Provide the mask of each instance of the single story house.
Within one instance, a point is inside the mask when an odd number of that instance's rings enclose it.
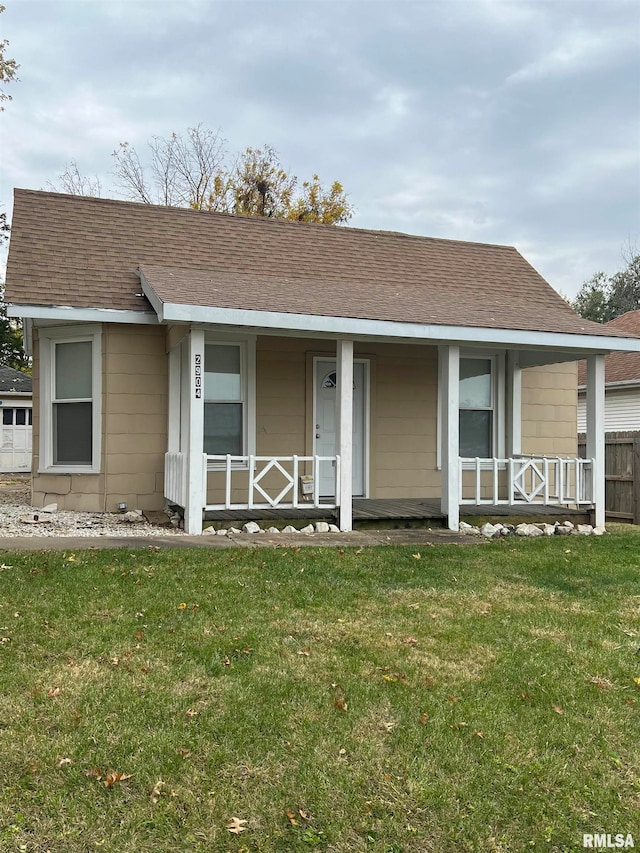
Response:
[[[0,472],[29,472],[31,468],[32,444],[32,377],[8,366],[0,366]]]
[[[144,509],[162,509],[166,503],[183,508],[187,532],[201,532],[204,511],[265,507],[286,513],[299,506],[336,507],[341,530],[352,529],[353,498],[436,500],[450,529],[458,529],[461,504],[538,503],[594,507],[596,523],[604,523],[604,356],[611,351],[640,351],[640,340],[579,317],[514,248],[378,231],[251,218],[38,191],[16,190],[6,285],[9,315],[24,319],[26,340],[33,356],[34,395],[33,504],[56,501],[61,508],[114,511],[121,502]],[[577,459],[576,360],[587,359],[587,459]]]
[[[636,352],[625,353],[613,352],[605,357],[605,402],[604,423],[605,431],[640,431],[640,353]],[[606,324],[607,328],[615,329],[629,336],[640,337],[640,309],[617,317]],[[586,363],[582,360],[578,365],[578,433],[586,432]]]

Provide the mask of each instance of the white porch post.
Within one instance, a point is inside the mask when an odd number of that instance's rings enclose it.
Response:
[[[519,354],[513,350],[507,353],[507,412],[507,440],[506,455],[510,458],[521,454],[522,438],[522,373],[519,362]]]
[[[202,517],[205,500],[203,481],[204,427],[204,395],[203,391],[205,346],[204,341],[204,330],[191,329],[188,340],[188,430],[187,463],[185,521],[185,531],[192,535],[202,534]]]
[[[604,355],[592,355],[587,358],[586,399],[586,457],[594,459],[593,480],[593,493],[592,497],[595,509],[595,526],[605,526],[605,427],[604,422],[605,400],[605,376]]]
[[[340,482],[336,484],[339,494],[339,526],[341,531],[352,531],[352,479],[353,457],[353,340],[338,340],[337,345],[337,385],[338,409],[337,413],[338,435],[338,451],[340,458]]]
[[[459,370],[460,353],[459,347],[450,345],[439,347],[439,377],[441,385],[442,414],[441,433],[441,473],[442,477],[441,498],[441,510],[447,517],[449,530],[459,530],[460,485],[459,476]]]

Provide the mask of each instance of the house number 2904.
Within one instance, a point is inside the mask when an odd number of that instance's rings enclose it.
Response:
[[[200,399],[202,395],[202,355],[199,353],[195,353],[195,367],[194,371],[195,387],[195,398]]]

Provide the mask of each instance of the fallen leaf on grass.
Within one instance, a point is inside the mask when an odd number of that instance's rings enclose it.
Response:
[[[357,556],[358,556],[362,553],[364,549],[362,547],[358,549],[353,553]]]
[[[468,727],[468,723],[464,722],[459,722],[452,724],[450,727],[455,730],[460,730],[464,728]]]
[[[484,738],[484,735],[482,730],[479,730],[474,732],[474,735],[479,738],[482,739]]]
[[[298,817],[304,822],[308,821],[309,817],[309,812],[301,808],[295,810],[291,809],[284,812],[289,821],[292,826],[297,826],[301,825]]]
[[[349,709],[344,695],[339,693],[334,698],[334,705],[339,711],[345,712]]]
[[[108,788],[112,787],[117,784],[125,781],[131,778],[133,774],[125,774],[112,770],[107,772],[105,776],[103,784]]]
[[[447,698],[449,702],[454,703],[458,701],[456,697],[452,695],[448,695]]]
[[[421,554],[419,553],[414,553],[416,554],[412,554],[412,557],[417,560],[420,560],[421,558]]]
[[[243,832],[248,828],[242,825],[248,822],[244,819],[240,819],[236,817],[232,817],[230,823],[225,827],[230,833],[238,835]]]
[[[396,725],[396,721],[390,721],[386,722],[382,721],[381,726],[382,730],[388,733],[392,732]]]
[[[564,715],[564,710],[561,706],[557,705],[554,705],[553,708],[554,712],[558,714],[559,715]]]
[[[595,676],[588,679],[592,684],[599,689],[609,689],[613,686],[612,682],[608,679],[599,676]]]
[[[308,649],[302,649],[304,650],[299,650],[297,653],[298,655],[308,657],[310,656],[310,653]]]
[[[638,687],[640,687],[640,677],[636,677],[632,680],[634,680],[634,684]]]
[[[185,602],[181,602],[183,603],[179,603],[177,607],[180,610],[185,610],[187,606]]]
[[[191,752],[183,748],[180,748],[179,751],[181,758],[186,759],[190,757],[191,756]]]
[[[151,793],[150,798],[152,803],[155,804],[159,801],[161,794],[163,788],[165,783],[161,780],[158,780],[154,786]]]
[[[398,672],[393,672],[383,675],[383,680],[390,683],[394,683],[400,681],[407,682],[407,677],[404,673]]]
[[[420,723],[423,727],[424,726],[426,725],[429,719],[429,715],[425,712],[423,712],[420,717]]]
[[[191,718],[198,715],[199,713],[198,711],[192,708],[190,708],[185,711],[185,715],[187,718]]]
[[[405,638],[403,642],[408,645],[413,647],[417,647],[418,643],[417,639],[411,636]]]
[[[59,695],[60,691],[60,687],[55,687],[57,688],[52,688],[48,689],[47,694],[48,698],[53,698]]]
[[[58,761],[57,766],[57,768],[61,768],[65,766],[71,765],[73,763],[72,759],[68,758],[62,758]]]

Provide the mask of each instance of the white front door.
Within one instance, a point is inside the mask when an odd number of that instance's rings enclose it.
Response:
[[[315,361],[315,395],[314,454],[320,456],[334,456],[337,452],[336,417],[337,408],[336,369],[336,360],[322,360]],[[364,362],[354,361],[353,414],[353,496],[365,496],[365,481],[366,436],[365,432],[366,379],[367,375]],[[327,462],[320,465],[319,491],[321,497],[335,497],[335,464]]]

